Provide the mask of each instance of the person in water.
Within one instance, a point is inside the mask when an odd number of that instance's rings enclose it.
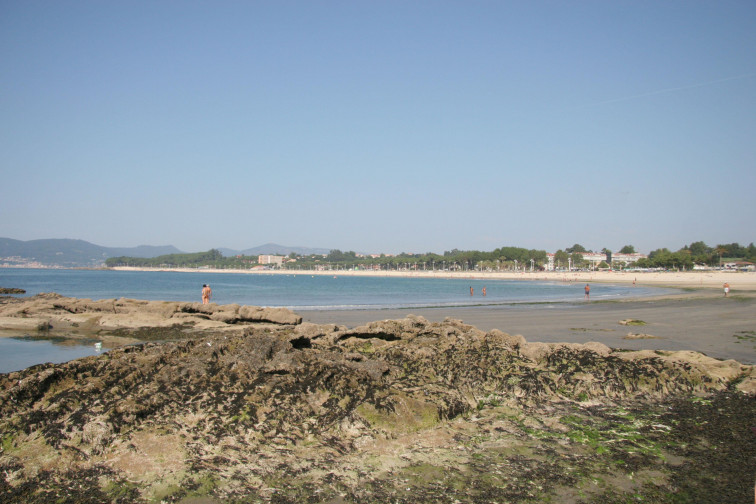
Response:
[[[209,304],[210,300],[212,296],[212,291],[209,285],[210,284],[203,284],[202,293],[202,304]]]
[[[590,295],[590,287],[587,283],[584,289],[585,292],[584,299],[588,300]]]

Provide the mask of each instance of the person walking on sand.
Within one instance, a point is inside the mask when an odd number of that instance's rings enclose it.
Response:
[[[585,300],[589,300],[590,291],[590,287],[587,283],[584,289],[585,293],[584,298]]]
[[[209,285],[210,284],[203,284],[202,295],[202,304],[209,304],[210,300],[212,296],[212,291]]]
[[[727,297],[730,289],[730,287],[728,283],[724,283],[723,287],[724,289],[724,297]]]

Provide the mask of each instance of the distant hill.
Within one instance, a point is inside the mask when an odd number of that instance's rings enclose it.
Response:
[[[143,245],[136,247],[124,248],[104,247],[81,240],[69,239],[46,239],[23,241],[6,238],[0,238],[0,263],[27,265],[37,264],[47,266],[78,267],[97,267],[103,265],[106,259],[119,256],[140,257],[146,258],[182,252],[174,246],[151,246]]]
[[[266,244],[240,251],[226,248],[217,249],[222,253],[224,257],[231,257],[237,255],[245,255],[252,256],[264,254],[277,255],[288,255],[293,252],[300,255],[323,254],[328,254],[331,249],[284,246],[272,243]]]
[[[180,254],[185,253],[171,245],[163,246],[142,245],[135,247],[103,247],[83,240],[71,239],[44,239],[24,241],[0,237],[0,264],[56,266],[65,267],[98,267],[104,265],[106,259],[113,257],[126,257],[151,258],[171,254]],[[319,254],[328,254],[330,249],[285,246],[271,243],[239,251],[226,248],[218,248],[224,257],[232,257],[238,255],[254,256],[263,254],[280,255],[288,255],[292,252],[302,255]]]

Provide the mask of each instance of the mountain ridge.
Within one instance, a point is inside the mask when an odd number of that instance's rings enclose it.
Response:
[[[101,267],[107,258],[123,256],[146,258],[158,257],[162,255],[186,253],[172,245],[141,245],[134,247],[106,247],[79,239],[40,239],[24,241],[0,236],[0,264],[15,266],[33,265],[63,267]],[[293,252],[300,254],[326,254],[331,250],[302,247],[284,246],[272,243],[239,251],[227,248],[217,248],[224,256],[272,254],[287,255]]]
[[[240,255],[246,255],[251,256],[264,254],[279,255],[288,255],[293,252],[300,255],[321,254],[328,254],[331,249],[319,248],[314,248],[298,246],[288,246],[272,243],[269,243],[258,246],[242,250],[238,250],[226,248],[217,248],[225,257]]]

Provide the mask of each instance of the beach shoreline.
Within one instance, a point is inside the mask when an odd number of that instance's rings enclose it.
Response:
[[[357,276],[455,279],[537,281],[574,283],[580,294],[574,301],[488,304],[435,307],[306,310],[294,309],[306,322],[318,324],[334,324],[351,328],[382,320],[406,318],[409,314],[421,316],[432,322],[440,322],[447,318],[456,319],[485,331],[498,330],[511,334],[521,334],[526,340],[553,343],[584,343],[596,340],[613,348],[640,350],[694,350],[719,359],[733,359],[746,363],[756,363],[756,273],[716,271],[696,272],[579,272],[564,273],[544,272],[420,272],[310,271],[269,270],[263,271],[165,268],[160,271],[198,273],[241,273],[271,275],[324,275],[342,277]],[[642,286],[678,289],[674,292],[662,292],[658,295],[607,300],[583,300],[581,283],[596,284],[596,294],[600,292],[602,284],[631,284]],[[638,319],[645,325],[633,327],[620,325],[619,320]],[[113,268],[120,271],[159,271],[150,268]],[[726,281],[733,289],[726,299],[721,288]],[[3,328],[15,332],[14,326]]]
[[[756,364],[756,297],[746,296],[735,298],[693,295],[689,296],[637,299],[615,302],[594,302],[518,304],[491,306],[365,310],[349,310],[297,311],[304,321],[317,324],[336,324],[352,328],[380,320],[400,319],[412,315],[421,316],[432,322],[440,322],[447,318],[456,319],[484,331],[499,330],[512,335],[521,335],[528,341],[550,343],[576,343],[599,342],[613,348],[633,350],[685,350],[696,351],[718,359],[733,359],[746,364]],[[626,320],[640,321],[641,325],[621,325]]]
[[[242,273],[284,275],[313,275],[387,277],[564,282],[579,284],[619,284],[678,289],[678,292],[608,301],[586,301],[582,299],[573,302],[511,303],[496,305],[396,308],[356,310],[297,310],[304,322],[342,325],[351,328],[381,320],[399,319],[412,315],[422,316],[434,323],[448,318],[456,319],[485,331],[497,329],[507,333],[521,335],[528,341],[551,343],[576,343],[601,342],[611,347],[632,350],[692,350],[720,359],[734,359],[742,363],[756,364],[756,272],[709,271],[663,272],[579,271],[575,272],[459,272],[428,271],[408,272],[269,270],[263,271],[186,269],[181,271],[207,272],[224,271]],[[619,321],[627,319],[641,320],[645,325],[631,327],[620,325]],[[728,297],[724,298],[723,287],[724,282],[732,287]]]
[[[713,270],[674,272],[600,271],[533,271],[507,272],[445,271],[378,271],[356,270],[262,270],[194,268],[164,268],[112,267],[113,271],[162,271],[196,273],[221,273],[277,275],[309,275],[416,278],[466,279],[477,280],[513,280],[588,283],[603,283],[632,284],[649,286],[697,289],[722,289],[724,283],[730,284],[733,293],[740,291],[756,291],[756,272],[744,272]]]

